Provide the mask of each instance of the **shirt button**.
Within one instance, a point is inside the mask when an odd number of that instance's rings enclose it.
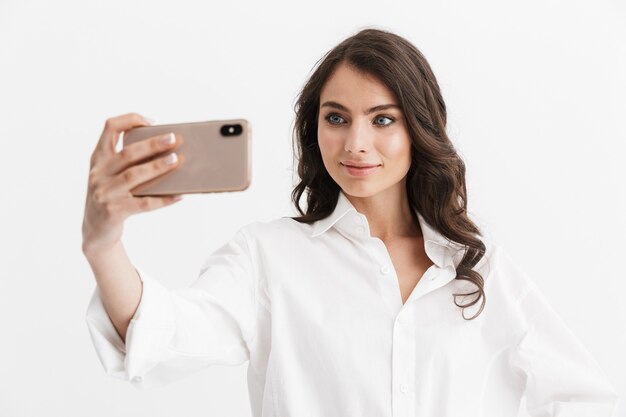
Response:
[[[142,382],[143,378],[140,376],[136,376],[132,378],[132,382],[138,384]]]
[[[402,393],[406,393],[408,390],[408,386],[405,384],[401,384],[400,386],[400,390]]]
[[[362,218],[358,215],[357,215],[353,217],[354,222],[358,224],[361,224],[362,220]]]
[[[391,270],[389,266],[385,265],[381,267],[381,272],[384,274],[388,274],[390,271]]]
[[[400,316],[397,320],[397,322],[399,325],[403,325],[405,322],[405,320],[401,317]]]
[[[361,234],[363,233],[365,229],[363,227],[359,226],[357,227],[355,228],[357,229],[355,229],[357,233]]]

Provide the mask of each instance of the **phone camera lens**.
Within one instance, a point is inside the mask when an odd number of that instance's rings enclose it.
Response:
[[[228,125],[223,125],[220,130],[220,131],[223,136],[236,136],[242,133],[242,126],[239,124],[230,124]]]

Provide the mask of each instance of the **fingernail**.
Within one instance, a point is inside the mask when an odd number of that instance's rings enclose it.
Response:
[[[168,164],[172,164],[176,162],[177,161],[177,157],[176,153],[170,153],[165,159],[165,163]]]
[[[163,144],[167,145],[168,144],[173,144],[175,141],[175,137],[173,132],[162,136],[161,140]]]

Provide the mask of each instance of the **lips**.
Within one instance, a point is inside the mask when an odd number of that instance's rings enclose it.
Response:
[[[341,164],[348,167],[359,168],[370,168],[375,167],[381,165],[379,164],[371,164],[353,161],[342,161]]]
[[[382,166],[380,165],[362,164],[362,166],[357,167],[342,163],[341,164],[343,170],[349,175],[356,178],[363,178],[368,176],[372,174],[377,171]]]

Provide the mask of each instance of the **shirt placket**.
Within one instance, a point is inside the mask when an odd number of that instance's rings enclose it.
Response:
[[[355,213],[350,219],[344,219],[341,224],[347,232],[363,243],[366,247],[370,247],[380,283],[381,295],[393,321],[391,365],[391,382],[392,416],[397,417],[407,417],[411,415],[415,398],[415,386],[414,373],[410,371],[415,368],[414,341],[415,333],[413,327],[412,315],[410,311],[412,302],[402,303],[401,295],[397,275],[387,248],[381,240],[370,236],[366,217]]]
[[[383,242],[378,238],[367,239],[367,243],[373,246],[374,260],[377,264],[383,298],[393,318],[391,366],[391,380],[392,416],[397,417],[410,416],[415,398],[415,388],[414,373],[410,371],[415,368],[414,341],[415,333],[413,327],[411,308],[413,303],[408,301],[403,305],[396,272],[387,249]]]
[[[410,371],[415,368],[413,349],[413,340],[415,333],[413,327],[412,316],[409,311],[410,306],[406,306],[401,309],[394,322],[393,330],[392,351],[392,383],[391,387],[392,393],[392,415],[395,417],[407,417],[411,415],[411,407],[415,399],[415,382],[413,378],[414,373]]]

